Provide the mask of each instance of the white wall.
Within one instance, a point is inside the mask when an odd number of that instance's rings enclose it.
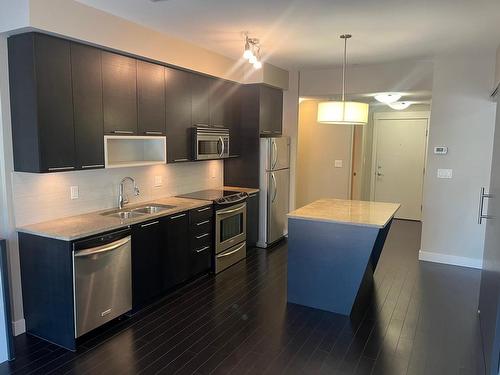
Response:
[[[493,50],[491,53],[437,57],[434,62],[434,81],[432,91],[432,107],[430,125],[428,162],[424,187],[423,220],[421,251],[421,258],[449,263],[480,267],[482,262],[485,226],[477,224],[479,192],[481,187],[488,187],[490,173],[495,117],[495,104],[488,98],[494,83],[495,55]],[[437,168],[453,168],[453,179],[448,180],[436,178]],[[432,153],[433,146],[446,145],[450,149],[446,156],[439,156]]]
[[[299,112],[298,140],[297,151],[297,167],[295,183],[296,187],[296,206],[301,207],[321,198],[330,198],[349,199],[350,193],[350,175],[352,135],[352,130],[351,126],[340,125],[318,124],[317,119],[317,107],[320,100],[305,100],[300,103]],[[342,160],[343,165],[340,169],[334,167],[335,160]]]
[[[284,91],[283,104],[283,134],[290,137],[291,144],[290,149],[290,211],[295,210],[295,204],[296,186],[295,182],[296,176],[297,154],[298,125],[299,105],[299,71],[289,71],[289,87],[287,91]]]
[[[392,63],[365,65],[359,65],[349,66],[347,72],[347,94],[362,94],[389,91],[410,91],[414,92],[429,91],[432,89],[432,78],[433,70],[432,61],[423,60],[421,61],[401,61]],[[301,70],[300,81],[300,96],[305,97],[330,96],[341,93],[341,67],[316,70]]]

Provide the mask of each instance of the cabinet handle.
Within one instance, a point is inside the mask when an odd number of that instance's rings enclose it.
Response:
[[[210,220],[208,220],[195,224],[198,226],[200,226],[206,224],[210,222]]]
[[[272,132],[268,130],[267,130],[263,130],[262,133],[266,133],[267,134]]]
[[[111,131],[111,133],[118,134],[134,134],[134,132],[132,131],[114,130],[116,131]]]
[[[142,224],[141,227],[142,228],[154,225],[159,224],[159,221],[153,221],[155,222],[145,223],[147,224]]]
[[[198,253],[208,250],[210,247],[208,246],[206,246],[202,248],[195,251]]]
[[[249,197],[250,198],[256,197],[256,194],[250,194]]]
[[[196,236],[196,239],[199,239],[209,236],[209,233],[206,233],[199,236]]]
[[[273,131],[273,133],[277,134],[281,134],[281,131]]]
[[[197,212],[201,212],[206,211],[211,209],[211,207],[205,207],[207,208],[198,209]]]
[[[145,131],[145,134],[148,135],[162,135],[163,133],[159,131]]]
[[[171,221],[172,220],[186,216],[186,214],[184,213],[182,214],[170,217]]]
[[[180,159],[174,159],[174,162],[180,162],[186,161],[190,160],[186,158],[182,158]]]
[[[50,167],[49,166],[48,171],[57,171],[72,170],[76,168],[72,166],[71,166],[67,167]]]
[[[81,168],[83,169],[96,168],[100,168],[105,166],[102,164],[97,164],[95,165],[82,165]]]

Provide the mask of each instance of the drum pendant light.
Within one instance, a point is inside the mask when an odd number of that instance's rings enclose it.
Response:
[[[368,113],[369,105],[365,103],[349,101],[345,101],[346,72],[347,58],[347,39],[351,38],[351,34],[344,34],[339,37],[344,40],[344,53],[342,75],[342,101],[331,101],[319,102],[318,107],[317,122],[324,124],[359,125],[366,125],[368,121]]]

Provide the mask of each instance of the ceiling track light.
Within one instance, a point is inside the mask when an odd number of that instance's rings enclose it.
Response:
[[[262,68],[260,49],[261,48],[259,39],[255,38],[250,38],[246,33],[245,38],[245,44],[243,56],[244,59],[248,60],[249,63],[252,64],[255,69],[259,69]]]

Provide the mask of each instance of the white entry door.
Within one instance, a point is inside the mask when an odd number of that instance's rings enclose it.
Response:
[[[388,119],[376,113],[374,125],[374,152],[372,196],[375,201],[400,203],[401,207],[396,214],[397,218],[413,220],[421,220],[423,183],[427,138],[428,118],[389,118],[398,114],[391,113]]]

